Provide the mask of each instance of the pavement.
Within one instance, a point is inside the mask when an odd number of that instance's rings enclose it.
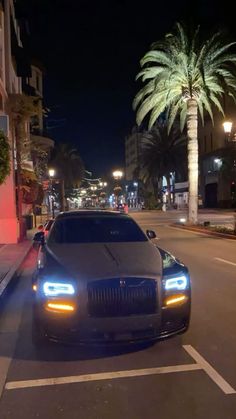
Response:
[[[3,294],[11,280],[18,274],[19,274],[21,266],[23,262],[27,256],[32,246],[32,239],[34,232],[35,234],[36,228],[28,231],[27,235],[27,239],[20,243],[16,244],[1,244],[0,247],[0,299]]]
[[[71,419],[154,419],[158,418],[163,419],[236,419],[236,304],[236,241],[207,236],[198,233],[176,229],[169,226],[169,214],[140,212],[132,215],[144,230],[153,229],[157,234],[159,246],[173,253],[189,267],[192,283],[192,316],[189,330],[186,334],[151,345],[144,345],[112,348],[106,347],[74,347],[62,345],[50,344],[43,348],[35,348],[31,341],[32,300],[31,293],[31,277],[34,269],[36,256],[31,251],[25,262],[22,273],[0,317],[0,419],[60,418]]]

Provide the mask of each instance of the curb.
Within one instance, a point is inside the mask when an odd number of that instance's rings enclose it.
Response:
[[[234,237],[234,235],[217,232],[206,230],[200,229],[202,228],[183,226],[174,224],[170,224],[172,228],[173,227],[182,230],[186,230],[207,235],[212,236],[229,239],[234,240],[236,240],[236,234]]]
[[[32,247],[32,242],[29,242],[29,243],[22,255],[20,256],[16,262],[11,268],[5,276],[3,280],[1,281],[0,286],[0,297],[1,297],[11,280],[15,275],[16,274],[18,274],[21,266],[31,249]]]

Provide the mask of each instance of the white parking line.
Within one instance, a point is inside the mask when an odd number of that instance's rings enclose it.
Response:
[[[126,378],[162,374],[191,371],[198,370],[202,369],[202,367],[195,363],[193,364],[176,365],[174,366],[160,367],[144,369],[132,370],[118,371],[101,373],[73,376],[53,378],[31,380],[10,382],[6,383],[5,389],[9,390],[14,389],[38,387],[43,386],[48,386],[64,384],[79,383],[104,380]]]
[[[139,222],[140,226],[158,226],[160,227],[165,226],[161,223],[150,223],[152,222],[146,223],[141,223],[140,221],[140,224]]]
[[[221,389],[225,394],[235,394],[236,392],[223,378],[199,353],[190,345],[183,345],[183,347],[188,353],[197,363],[197,365],[203,369],[207,374]]]
[[[220,258],[216,257],[214,259],[227,264],[231,265],[236,266],[236,263]]]
[[[171,373],[186,372],[200,370],[204,371],[223,392],[227,395],[236,393],[236,391],[230,385],[191,345],[183,345],[183,347],[188,354],[196,361],[196,363],[170,366],[149,368],[145,369],[129,370],[108,372],[73,376],[69,376],[52,378],[29,380],[7,382],[5,386],[6,390],[24,389],[36,387],[51,386],[57,385],[90,382],[125,378],[146,376]]]

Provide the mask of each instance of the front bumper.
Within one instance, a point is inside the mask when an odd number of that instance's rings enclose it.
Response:
[[[167,338],[174,335],[184,333],[188,329],[190,317],[190,299],[185,303],[178,307],[162,309],[160,313],[149,315],[145,315],[109,318],[93,318],[86,316],[82,318],[76,314],[68,316],[63,314],[53,313],[46,312],[42,306],[38,304],[34,304],[34,317],[36,322],[39,322],[45,333],[45,336],[50,340],[68,343],[81,344],[91,343],[94,344],[103,344],[141,342],[155,341],[155,340]]]

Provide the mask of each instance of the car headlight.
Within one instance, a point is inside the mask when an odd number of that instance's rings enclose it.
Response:
[[[186,289],[188,284],[188,280],[186,276],[184,275],[180,275],[172,278],[166,279],[165,280],[165,290],[169,291],[170,290],[177,290],[177,291]]]
[[[50,282],[48,281],[43,284],[43,291],[46,297],[47,296],[51,296],[51,297],[63,295],[74,295],[75,293],[75,289],[73,285],[69,283],[62,283]]]

